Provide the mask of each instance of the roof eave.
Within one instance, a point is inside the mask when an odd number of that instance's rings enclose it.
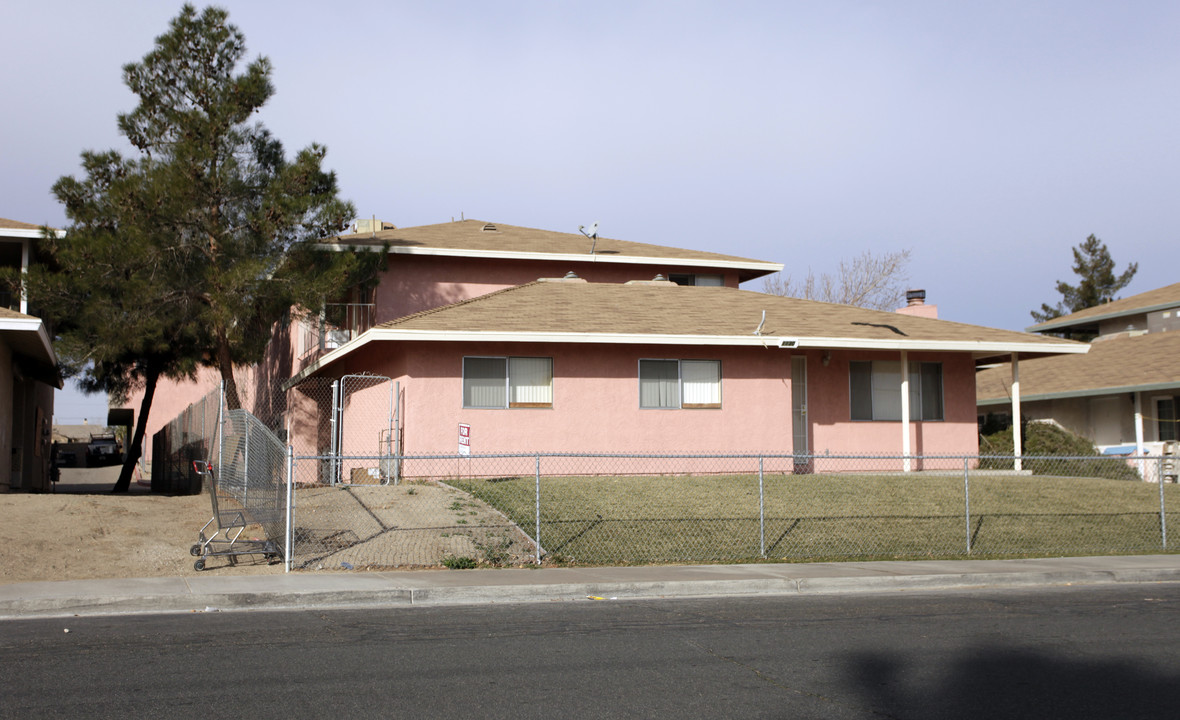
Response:
[[[1094,315],[1070,321],[1066,318],[1050,321],[1032,326],[1026,329],[1029,332],[1057,332],[1064,329],[1083,328],[1087,326],[1095,325],[1103,321],[1171,309],[1180,307],[1180,302],[1171,301],[1169,302],[1161,303],[1108,313]]]
[[[39,364],[57,369],[58,362],[48,331],[43,321],[39,318],[29,316],[18,318],[0,318],[0,336],[4,337],[14,349],[15,354],[27,357]],[[62,388],[62,383],[58,374],[55,387]]]
[[[752,279],[783,270],[784,266],[780,263],[756,261],[617,255],[523,251],[480,250],[447,248],[391,246],[387,249],[389,254],[516,260],[626,264],[659,265],[718,268],[751,271],[747,279]],[[320,243],[315,246],[319,249],[339,251],[350,250],[381,251],[382,245],[347,245],[339,243]]]
[[[648,345],[683,345],[745,347],[763,347],[769,349],[825,349],[930,351],[968,353],[977,359],[1012,354],[1079,354],[1089,351],[1089,345],[1077,343],[945,341],[929,340],[880,340],[853,338],[805,337],[748,335],[712,335],[617,333],[418,330],[377,327],[364,333],[356,339],[325,355],[296,374],[286,385],[291,386],[370,343],[379,341],[440,342],[483,342]]]
[[[20,228],[0,228],[0,238],[40,239],[44,238],[44,232],[43,228],[30,229]],[[51,229],[51,232],[58,237],[64,237],[66,231],[58,229]]]

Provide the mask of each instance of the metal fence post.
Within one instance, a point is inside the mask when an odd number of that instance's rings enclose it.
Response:
[[[965,509],[966,552],[969,556],[972,551],[972,547],[970,509],[969,472],[969,467],[970,459],[965,457],[963,461],[964,463],[964,487]]]
[[[766,557],[765,533],[764,490],[764,459],[760,455],[759,460],[759,500],[760,522],[760,555],[764,560]]]
[[[389,440],[386,454],[392,454],[393,444],[394,420],[394,405],[395,395],[400,384],[396,382],[391,381],[389,404],[388,423],[388,430]],[[391,482],[396,485],[396,480],[392,477],[395,473],[390,469],[382,468],[382,484],[388,484]]]
[[[338,428],[339,398],[340,394],[339,390],[340,380],[334,380],[332,384],[332,408],[330,418],[330,438],[329,485],[336,485],[338,480],[339,466],[339,432]]]
[[[287,452],[286,522],[285,543],[284,557],[285,561],[285,572],[290,572],[292,565],[293,533],[293,495],[295,463],[293,446],[287,445]]]
[[[1158,460],[1157,474],[1158,478],[1160,505],[1160,517],[1161,539],[1162,547],[1165,551],[1167,547],[1166,514],[1164,486],[1165,479],[1164,472],[1164,458],[1162,455]]]
[[[392,408],[392,429],[393,435],[391,439],[391,451],[394,456],[392,469],[393,481],[395,485],[399,484],[400,478],[400,457],[401,453],[400,440],[400,381],[395,382],[395,390]]]
[[[540,565],[542,561],[541,553],[540,532],[541,527],[540,518],[540,482],[541,464],[540,455],[538,454],[535,459],[535,535],[534,539],[536,556],[536,564]]]
[[[216,472],[221,473],[224,468],[224,427],[225,419],[224,415],[225,397],[225,382],[223,379],[220,384],[218,396],[218,416],[217,423],[218,459]]]

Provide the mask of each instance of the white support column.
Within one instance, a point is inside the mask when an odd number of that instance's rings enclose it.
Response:
[[[1019,373],[1019,353],[1012,353],[1011,357],[1012,371],[1011,393],[1012,405],[1013,439],[1014,446],[1013,452],[1015,459],[1014,468],[1017,472],[1022,470],[1021,448],[1022,444]]]
[[[903,462],[903,472],[911,472],[911,434],[910,419],[911,411],[910,406],[908,352],[902,349],[901,354],[901,410],[902,432],[902,448],[905,458]]]
[[[1141,459],[1137,462],[1139,474],[1141,478],[1145,478],[1145,461],[1142,459],[1144,455],[1144,432],[1142,408],[1142,392],[1135,392],[1133,396],[1134,404],[1134,419],[1136,446],[1136,456]]]

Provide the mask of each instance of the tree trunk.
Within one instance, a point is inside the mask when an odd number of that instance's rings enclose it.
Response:
[[[234,377],[232,357],[228,340],[223,332],[218,332],[217,362],[221,377],[225,386],[225,399],[227,410],[241,409],[241,402]]]
[[[137,423],[128,447],[128,452],[118,479],[111,493],[123,493],[129,490],[131,479],[136,465],[142,454],[142,443],[151,406],[159,377],[159,370],[150,366],[145,372],[145,392],[141,404]],[[156,458],[155,461],[162,461],[162,458]]]

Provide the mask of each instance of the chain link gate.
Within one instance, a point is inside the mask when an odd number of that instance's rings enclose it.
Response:
[[[335,386],[336,394],[332,418],[332,442],[331,453],[335,458],[330,484],[389,484],[392,480],[392,452],[391,441],[394,436],[394,382],[388,377],[363,374],[343,376]]]

